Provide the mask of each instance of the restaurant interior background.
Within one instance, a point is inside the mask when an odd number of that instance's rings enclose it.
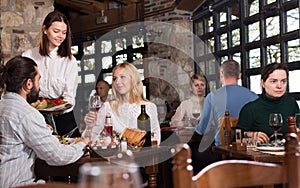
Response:
[[[287,63],[289,70],[289,77],[288,94],[296,98],[300,103],[300,88],[298,83],[300,68],[300,35],[299,22],[300,6],[298,0],[115,0],[111,1],[105,0],[1,0],[1,23],[0,27],[1,39],[0,51],[1,63],[5,62],[12,57],[21,54],[24,50],[36,46],[43,18],[54,9],[58,9],[64,12],[70,20],[73,36],[73,52],[78,61],[79,82],[75,112],[77,118],[80,122],[87,109],[87,101],[94,87],[97,79],[104,79],[111,83],[111,70],[116,64],[126,60],[135,64],[144,80],[146,95],[149,99],[160,99],[161,104],[157,103],[158,107],[163,107],[161,112],[164,117],[169,118],[182,100],[188,97],[190,93],[188,79],[181,79],[193,73],[204,73],[208,80],[209,91],[213,91],[220,87],[218,75],[219,64],[226,59],[231,58],[241,63],[242,77],[240,84],[260,95],[260,71],[262,66],[272,62]],[[148,21],[167,22],[180,28],[176,30],[176,35],[165,27],[145,28],[141,27],[129,32],[125,26],[131,23],[146,22]],[[154,37],[158,40],[162,37],[174,41],[190,52],[187,54],[181,50],[168,45],[153,41]],[[155,65],[155,70],[149,70],[143,61],[150,58],[149,64]],[[158,77],[148,77],[150,71],[155,71]],[[108,32],[114,33],[111,38],[102,38]],[[201,46],[194,38],[191,33],[201,39]],[[172,85],[167,81],[172,79]],[[171,67],[169,62],[176,65]]]

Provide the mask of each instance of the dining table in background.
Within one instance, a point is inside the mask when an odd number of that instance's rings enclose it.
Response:
[[[281,165],[284,161],[284,151],[276,152],[262,151],[255,148],[248,148],[245,150],[237,150],[235,149],[231,146],[227,146],[221,145],[223,146],[214,146],[213,148],[213,152],[220,154],[221,154],[223,159],[236,159],[249,160],[261,162],[280,163]]]

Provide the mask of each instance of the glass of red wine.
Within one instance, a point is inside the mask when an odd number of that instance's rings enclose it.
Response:
[[[101,99],[99,95],[94,95],[90,97],[89,105],[89,109],[92,111],[99,111],[100,107],[101,109],[102,104]]]
[[[281,113],[271,113],[269,116],[269,127],[273,129],[274,133],[275,140],[274,142],[274,146],[276,147],[278,146],[277,133],[281,128],[283,124],[283,119]]]

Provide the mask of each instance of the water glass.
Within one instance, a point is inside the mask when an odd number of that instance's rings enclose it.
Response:
[[[245,131],[244,134],[243,140],[246,142],[247,148],[255,148],[257,146],[258,132],[249,131]]]
[[[110,163],[106,161],[96,162],[86,163],[81,166],[79,170],[79,188],[99,188],[97,187],[106,188],[120,188],[118,187],[127,188],[132,188],[130,187],[138,188],[142,187],[141,179],[138,166],[133,163]]]

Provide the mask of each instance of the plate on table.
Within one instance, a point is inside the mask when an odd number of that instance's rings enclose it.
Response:
[[[57,111],[66,110],[72,107],[73,106],[69,103],[63,103],[65,104],[58,105],[50,108],[40,109],[38,110],[41,112],[53,112]]]
[[[257,146],[256,149],[263,151],[284,151],[285,150],[284,146],[276,146],[278,147],[272,146]]]

